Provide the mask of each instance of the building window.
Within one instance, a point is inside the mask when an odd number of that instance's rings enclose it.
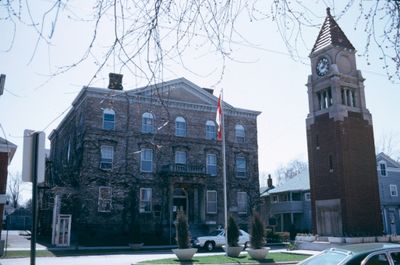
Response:
[[[140,213],[151,212],[152,210],[152,189],[150,188],[140,188],[140,210],[139,208]]]
[[[292,192],[291,195],[291,201],[301,201],[302,199],[301,193],[299,192]]]
[[[345,105],[352,107],[356,107],[356,102],[355,93],[353,89],[345,87],[344,86],[341,90],[341,94],[342,104]]]
[[[278,203],[279,199],[278,201],[278,196],[276,195],[272,195],[271,198],[271,203]]]
[[[311,200],[311,196],[309,192],[308,192],[304,194],[305,198],[306,201],[310,201]]]
[[[235,136],[236,142],[240,143],[244,143],[245,141],[245,130],[243,126],[239,124],[238,123],[235,127]]]
[[[207,163],[206,167],[207,173],[208,174],[212,176],[216,176],[217,174],[217,159],[215,154],[207,154]]]
[[[102,186],[100,188],[99,186],[98,205],[98,212],[111,212],[112,194],[112,187]]]
[[[105,145],[101,146],[101,157],[100,168],[103,169],[112,169],[113,159],[114,148],[112,146],[108,146]]]
[[[330,87],[317,92],[317,96],[319,105],[319,110],[321,110],[325,109],[329,107],[333,104],[332,93],[331,94],[331,89]]]
[[[382,176],[386,176],[387,174],[386,167],[386,163],[382,162],[379,163],[380,169],[380,175]]]
[[[286,193],[282,193],[280,194],[279,195],[279,201],[281,202],[288,201],[288,194]]]
[[[236,176],[239,177],[246,177],[246,161],[244,157],[242,156],[237,156],[236,159]]]
[[[331,155],[329,155],[329,172],[333,172],[333,168],[334,170],[333,165],[333,156]]]
[[[153,160],[153,150],[151,149],[142,149],[141,152],[141,172],[152,172],[153,168],[153,164],[152,166]]]
[[[247,214],[247,193],[245,192],[237,192],[237,201],[238,213],[241,214]]]
[[[213,190],[208,190],[207,193],[207,213],[210,214],[216,214],[217,212],[217,191]]]
[[[175,154],[175,164],[186,164],[186,152],[184,151],[176,151]]]
[[[208,120],[206,123],[206,139],[213,140],[217,139],[216,138],[216,127],[214,121]]]
[[[115,128],[115,114],[114,110],[110,109],[104,109],[103,114],[103,129],[108,130],[114,130]]]
[[[147,112],[142,115],[142,132],[145,133],[154,133],[154,118],[153,114]]]
[[[185,137],[187,135],[186,128],[186,122],[184,118],[182,117],[177,117],[175,121],[176,128],[175,133],[176,136]]]
[[[390,191],[390,196],[392,197],[396,197],[398,196],[397,185],[395,184],[391,184],[389,185]]]

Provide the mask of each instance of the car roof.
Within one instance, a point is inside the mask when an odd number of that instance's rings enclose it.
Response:
[[[395,249],[399,249],[400,251],[400,246],[399,244],[385,243],[365,243],[361,244],[356,244],[344,245],[336,248],[332,248],[329,250],[336,251],[352,252],[354,256],[355,255],[360,255],[370,253],[376,251],[381,251]]]

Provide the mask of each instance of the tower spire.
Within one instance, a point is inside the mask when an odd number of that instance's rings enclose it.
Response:
[[[354,46],[350,42],[335,20],[332,16],[330,12],[329,6],[326,10],[327,11],[327,15],[323,24],[313,48],[311,54],[326,47],[331,45],[333,46],[345,48],[351,50],[355,50]]]

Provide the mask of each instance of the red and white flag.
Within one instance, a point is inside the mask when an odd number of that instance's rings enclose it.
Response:
[[[222,110],[221,93],[218,100],[217,109],[216,118],[216,122],[218,126],[217,131],[217,140],[222,140],[222,129],[223,131],[222,124]]]

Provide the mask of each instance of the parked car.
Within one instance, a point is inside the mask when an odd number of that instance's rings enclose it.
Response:
[[[221,247],[226,244],[225,241],[225,231],[222,229],[218,229],[213,231],[207,236],[202,236],[195,238],[193,242],[194,246],[204,248],[209,251],[213,250],[217,247]],[[243,245],[245,250],[246,246],[247,247],[250,240],[250,235],[246,232],[242,230],[238,230],[240,231],[239,241],[239,245]]]
[[[366,243],[362,244],[346,245],[326,250],[297,264],[301,265],[323,265],[321,264],[330,265],[395,265],[400,264],[400,244],[380,243]]]

